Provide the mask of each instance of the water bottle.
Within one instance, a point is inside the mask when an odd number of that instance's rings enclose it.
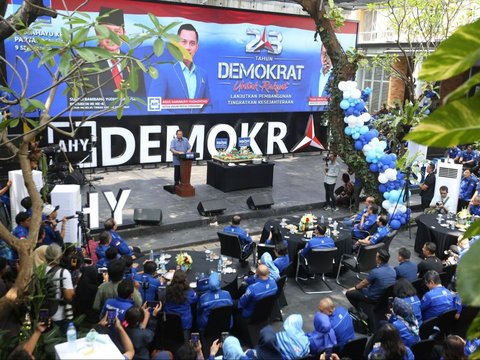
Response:
[[[320,223],[323,224],[324,224],[324,220],[325,221],[323,214],[321,217]]]
[[[66,335],[69,346],[72,349],[76,349],[76,344],[75,344],[77,337],[77,333],[74,325],[73,322],[70,322],[68,326]]]
[[[150,250],[149,259],[151,261],[155,260],[154,259],[154,254],[153,250]]]
[[[328,227],[325,233],[325,236],[330,237],[331,235],[330,227],[329,229]]]
[[[221,274],[222,272],[223,265],[223,261],[222,256],[220,256],[218,261],[217,268],[218,273]]]

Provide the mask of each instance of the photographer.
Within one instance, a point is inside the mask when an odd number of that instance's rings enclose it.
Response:
[[[439,193],[433,198],[430,204],[430,207],[425,210],[425,213],[444,214],[449,213],[454,213],[455,211],[453,202],[450,198],[448,194],[448,186],[441,186],[439,189]]]
[[[53,243],[57,244],[62,248],[64,244],[63,239],[65,235],[65,229],[68,218],[64,216],[61,222],[61,228],[60,232],[57,228],[59,223],[57,219],[59,206],[54,206],[49,204],[45,204],[42,211],[42,214],[45,218],[44,222],[45,226],[45,237],[43,241],[43,245],[49,245]]]

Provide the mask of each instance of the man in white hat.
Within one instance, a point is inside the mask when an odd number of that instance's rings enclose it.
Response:
[[[58,223],[57,219],[59,206],[54,206],[49,204],[45,204],[42,211],[42,215],[44,216],[45,230],[45,237],[43,241],[43,245],[49,245],[53,243],[58,244],[61,248],[63,245],[63,239],[65,235],[65,230],[66,224],[68,220],[67,217],[64,217],[61,222],[61,228],[60,232],[57,228]]]

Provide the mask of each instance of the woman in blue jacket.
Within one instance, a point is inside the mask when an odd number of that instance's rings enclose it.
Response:
[[[331,349],[337,342],[336,336],[331,324],[329,317],[321,312],[316,312],[314,319],[314,331],[307,334],[310,344],[310,353],[313,355],[317,355],[327,349]]]

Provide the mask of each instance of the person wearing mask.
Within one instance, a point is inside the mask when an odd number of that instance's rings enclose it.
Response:
[[[256,281],[252,284],[248,286],[244,294],[240,298],[238,302],[238,308],[243,318],[247,318],[251,317],[254,311],[256,303],[260,300],[268,296],[272,296],[276,295],[277,291],[277,286],[275,281],[269,275],[269,270],[267,266],[261,263],[257,268],[256,273]]]
[[[414,356],[410,349],[404,345],[402,341],[399,333],[397,329],[392,324],[388,323],[382,327],[376,335],[378,342],[375,343],[372,350],[368,355],[368,359],[372,359],[375,355],[375,354],[380,353],[380,358],[387,359],[410,360],[415,360]]]
[[[338,211],[336,204],[336,199],[334,194],[335,186],[340,170],[340,168],[336,161],[337,159],[337,153],[331,153],[329,157],[329,161],[327,161],[325,169],[324,188],[325,186],[326,200],[325,205],[323,209],[327,211],[328,210]]]
[[[329,317],[321,312],[317,312],[314,317],[314,331],[307,333],[309,339],[310,345],[310,354],[314,355],[314,356],[318,355],[324,351],[330,349],[330,353],[333,346],[337,344],[336,336],[331,324]]]
[[[187,279],[186,273],[181,270],[176,270],[174,274],[171,282],[166,289],[166,295],[165,312],[177,314],[182,318],[182,324],[185,334],[185,338],[189,338],[189,333],[193,323],[192,316],[191,305],[197,302],[198,298],[197,294],[190,288]]]
[[[200,296],[197,306],[197,325],[200,331],[203,331],[207,325],[209,316],[211,311],[216,308],[224,306],[233,306],[233,301],[229,292],[221,289],[220,284],[220,279],[218,273],[212,272],[209,278],[209,283],[207,292]],[[233,321],[231,321],[231,325],[233,325]]]
[[[133,278],[142,296],[142,302],[153,301],[157,300],[157,295],[158,289],[161,284],[159,279],[155,277],[157,267],[155,261],[145,261],[143,267],[143,274],[139,273],[135,274]]]
[[[442,286],[439,274],[433,270],[428,270],[424,277],[426,285],[429,290],[423,297],[421,301],[422,318],[425,321],[442,314],[445,312],[455,308],[454,300],[452,294],[449,290]]]
[[[124,317],[126,326],[126,332],[130,338],[134,346],[135,352],[135,360],[150,360],[150,353],[148,348],[154,339],[154,332],[147,327],[150,317],[150,312],[146,307],[131,306],[126,312]],[[153,317],[157,316],[161,309],[162,304],[160,302],[153,310]]]
[[[417,272],[418,274],[417,264],[411,261],[410,260],[411,256],[411,252],[405,247],[401,247],[398,251],[397,261],[399,262],[399,266],[394,267],[396,274],[397,279],[404,278],[411,282],[417,279]]]
[[[434,196],[434,192],[436,180],[435,173],[434,174],[435,169],[434,164],[430,163],[426,169],[426,175],[424,181],[420,184],[420,188],[421,206],[423,211],[428,208]]]
[[[392,309],[392,313],[388,321],[396,327],[405,346],[409,348],[420,340],[419,335],[419,325],[414,313],[413,308],[409,303],[400,298],[395,298],[393,302]]]
[[[318,310],[322,313],[328,316],[333,330],[334,330],[338,345],[339,345],[342,350],[344,346],[348,341],[355,339],[355,333],[352,319],[346,308],[339,306],[335,307],[333,300],[329,297],[325,297],[319,302],[318,306]]]
[[[393,294],[395,298],[399,298],[403,300],[411,305],[419,325],[419,327],[422,323],[422,316],[421,303],[419,298],[418,298],[416,290],[410,282],[405,278],[399,278],[395,283],[393,289]]]
[[[301,314],[293,314],[288,316],[283,325],[284,331],[278,332],[276,335],[278,346],[282,355],[282,359],[290,360],[303,358],[310,352],[310,344],[309,339],[303,330],[303,320]]]
[[[425,259],[420,262],[417,266],[418,270],[418,278],[423,277],[426,272],[430,270],[434,270],[438,273],[441,273],[443,270],[443,265],[440,259],[436,255],[436,244],[432,242],[427,242],[422,246],[422,251]]]
[[[365,232],[369,232],[371,228],[375,225],[377,220],[379,208],[376,204],[371,204],[368,208],[367,212],[363,214],[358,224],[354,225],[352,232],[352,237],[359,239],[365,238]]]
[[[257,346],[255,347],[257,358],[259,360],[282,360],[282,355],[278,346],[276,335],[271,325],[267,325],[262,329],[260,331],[259,340]]]
[[[277,258],[273,261],[278,270],[280,274],[280,276],[284,275],[284,273],[290,263],[290,259],[288,253],[288,247],[287,247],[283,244],[276,244],[274,252]]]

